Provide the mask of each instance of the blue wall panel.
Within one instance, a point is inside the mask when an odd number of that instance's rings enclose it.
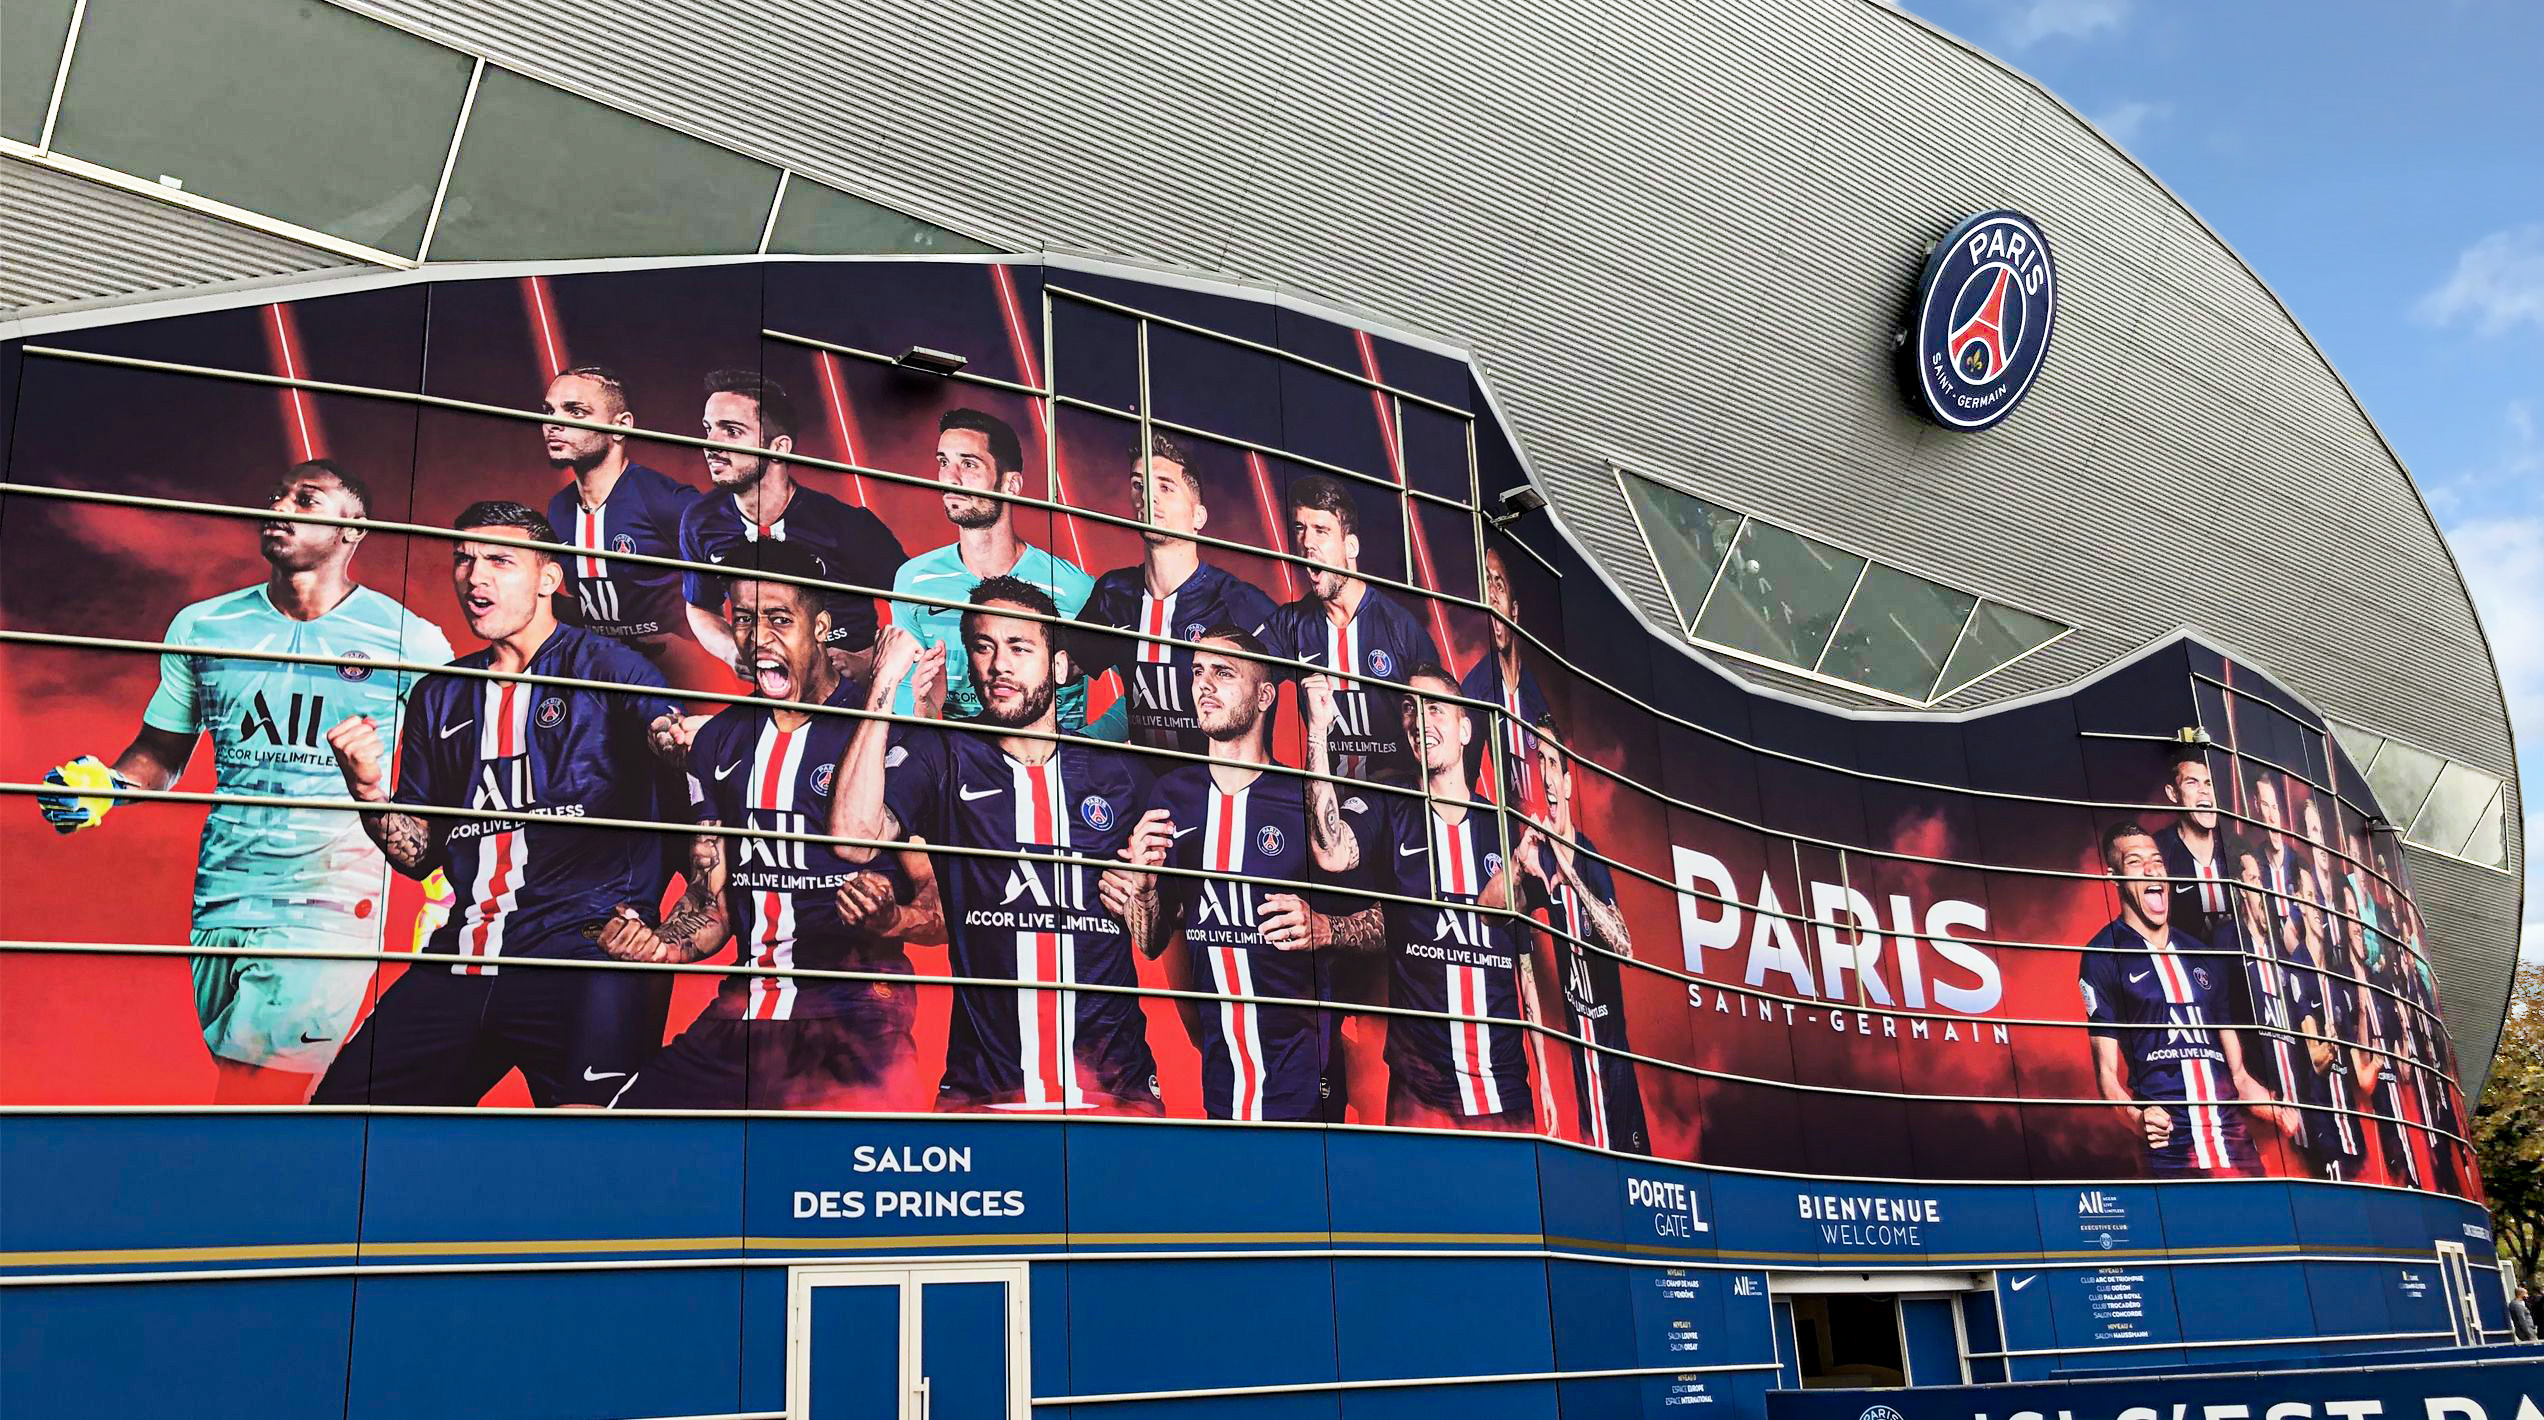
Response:
[[[1545,1266],[1539,1259],[1409,1258],[1338,1258],[1335,1262],[1335,1324],[1343,1379],[1363,1379],[1541,1372],[1553,1369]]]
[[[314,1278],[33,1288],[0,1290],[0,1410],[15,1420],[55,1416],[184,1416],[191,1420],[314,1420],[345,1415],[351,1280]]]
[[[40,1116],[0,1117],[0,1253],[101,1249],[350,1245],[356,1238],[362,1185],[364,1118],[338,1115]],[[288,1259],[302,1263],[351,1260],[349,1254]]]
[[[1560,1420],[1561,1412],[1554,1382],[1526,1382],[1502,1384],[1425,1387],[1347,1392],[1343,1397],[1343,1420],[1437,1420],[1445,1415],[1462,1420]]]
[[[1069,1394],[1287,1384],[1331,1380],[1338,1377],[1333,1316],[1336,1282],[1327,1258],[1294,1259],[1111,1261],[1080,1261],[1069,1264]],[[1542,1272],[1538,1313],[1543,1314]]]

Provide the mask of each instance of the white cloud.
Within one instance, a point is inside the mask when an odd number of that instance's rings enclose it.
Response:
[[[2423,295],[2414,307],[2414,315],[2423,322],[2442,326],[2467,318],[2481,336],[2497,336],[2524,322],[2544,328],[2544,223],[2535,223],[2486,235],[2459,254],[2455,269],[2442,284]]]
[[[2116,30],[2129,12],[2129,0],[2031,0],[2007,26],[2006,43],[2017,50],[2055,37],[2086,38],[2105,30]]]
[[[2104,112],[2090,116],[2099,128],[2116,143],[2124,147],[2135,145],[2152,124],[2171,115],[2172,107],[2169,103],[2133,100],[2116,104]]]

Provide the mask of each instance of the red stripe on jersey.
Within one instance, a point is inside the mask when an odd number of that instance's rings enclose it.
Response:
[[[1048,1099],[1065,1103],[1068,1063],[1062,1056],[1061,994],[1053,991],[1036,992],[1035,1009],[1040,1030],[1040,1057],[1036,1062]],[[1025,768],[1031,789],[1032,840],[1035,845],[1054,845],[1057,835],[1050,777],[1056,758]],[[1055,933],[1033,933],[1034,974],[1037,981],[1057,981],[1060,975],[1059,939]]]

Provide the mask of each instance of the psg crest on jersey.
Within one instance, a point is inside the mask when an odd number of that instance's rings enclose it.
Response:
[[[337,666],[336,672],[341,679],[350,682],[359,682],[367,679],[372,673],[370,667],[346,664]],[[368,653],[359,648],[348,648],[343,654],[349,660],[370,660]]]
[[[552,696],[542,701],[536,710],[536,724],[542,728],[553,728],[565,718],[565,705],[561,698]]]
[[[1394,672],[1394,663],[1391,655],[1382,648],[1370,648],[1367,658],[1370,672],[1381,677],[1391,676]]]
[[[1256,840],[1258,850],[1264,857],[1277,857],[1283,848],[1284,838],[1279,828],[1274,825],[1264,825],[1259,829]]]
[[[622,553],[633,553],[637,550],[633,536],[624,532],[613,535],[611,542],[612,550]]]
[[[1110,827],[1114,820],[1115,815],[1111,804],[1100,795],[1090,794],[1083,798],[1079,807],[1081,817],[1088,827],[1100,832]]]
[[[825,762],[815,767],[810,780],[811,791],[817,796],[828,796],[834,779],[836,767],[835,763]]]
[[[1936,246],[1925,264],[1901,344],[1903,382],[1919,409],[1941,425],[1965,431],[1984,430],[2004,420],[2030,389],[2046,356],[2056,318],[2057,282],[2051,252],[2037,224],[2019,213],[1999,210],[1968,219]]]

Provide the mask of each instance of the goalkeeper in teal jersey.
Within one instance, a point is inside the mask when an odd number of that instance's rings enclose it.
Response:
[[[221,795],[336,798],[344,789],[324,732],[348,715],[370,714],[390,736],[416,675],[364,667],[365,661],[443,664],[452,655],[444,634],[390,597],[355,583],[349,565],[366,532],[360,527],[278,520],[259,525],[259,551],[271,569],[265,583],[189,605],[170,624],[161,675],[133,742],[109,765],[86,754],[47,773],[46,782],[83,792],[39,797],[44,816],[62,834],[95,827],[120,801],[111,790],[173,788],[205,733],[212,739],[216,789]],[[196,1001],[204,1038],[219,1071],[218,1103],[300,1103],[354,1025],[376,964],[362,960],[256,956],[257,948],[378,950],[385,899],[385,862],[351,813],[222,802],[205,819],[194,891],[191,945],[223,952],[192,959]],[[275,511],[363,519],[369,495],[359,479],[325,459],[289,469],[271,501]],[[267,659],[272,653],[330,658],[334,665]]]

